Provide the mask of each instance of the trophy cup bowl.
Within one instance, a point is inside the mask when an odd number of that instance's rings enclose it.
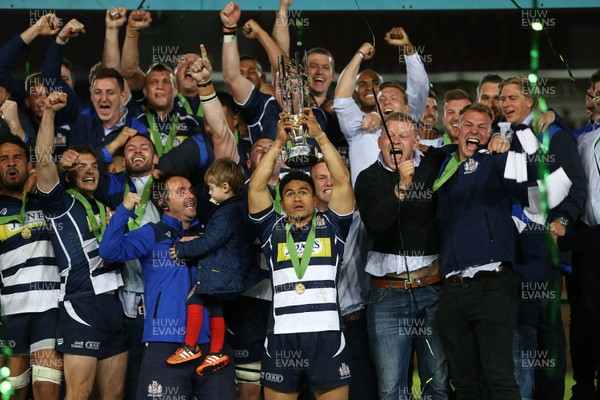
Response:
[[[284,160],[287,167],[292,168],[306,168],[318,163],[318,153],[315,147],[307,143],[307,127],[299,122],[303,109],[309,107],[309,87],[308,78],[306,72],[306,67],[299,62],[297,52],[295,59],[282,56],[279,57],[279,63],[278,67],[281,102],[284,111],[289,114],[294,126],[288,133],[292,144],[285,149]]]

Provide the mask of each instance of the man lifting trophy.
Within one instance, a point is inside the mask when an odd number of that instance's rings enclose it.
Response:
[[[289,114],[295,126],[287,132],[291,140],[291,146],[288,146],[285,150],[284,160],[287,167],[292,168],[304,168],[309,167],[317,163],[318,159],[318,153],[315,147],[306,142],[308,130],[306,126],[298,123],[300,117],[304,108],[309,108],[309,83],[305,65],[301,64],[297,52],[294,59],[279,55],[278,64],[279,85],[281,100],[281,105],[284,111]]]

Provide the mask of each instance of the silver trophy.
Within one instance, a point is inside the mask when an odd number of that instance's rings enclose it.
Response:
[[[309,83],[305,65],[300,63],[298,53],[296,53],[295,59],[279,56],[278,61],[278,69],[281,104],[285,112],[289,114],[294,124],[294,128],[288,131],[291,141],[291,147],[285,148],[284,160],[286,165],[290,168],[303,168],[311,166],[317,163],[318,159],[318,153],[315,147],[307,143],[308,128],[303,124],[299,124],[299,120],[302,115],[302,110],[309,106]]]

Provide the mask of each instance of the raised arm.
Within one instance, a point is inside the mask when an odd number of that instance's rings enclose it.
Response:
[[[120,72],[120,60],[119,33],[120,28],[126,23],[126,9],[122,7],[117,8],[111,8],[106,11],[105,22],[106,27],[105,32],[105,38],[103,50],[102,64],[105,67],[113,68]]]
[[[127,19],[126,16],[127,9],[122,7],[112,8],[107,10],[105,20],[106,25],[105,34],[105,40],[103,50],[102,65],[105,67],[112,68],[120,72],[121,68],[121,58],[119,44],[119,29],[125,24]],[[128,81],[126,79],[124,89],[127,101],[131,98]]]
[[[280,0],[280,4],[276,16],[275,24],[272,33],[272,37],[275,42],[279,48],[283,51],[286,56],[289,56],[290,46],[290,39],[288,23],[288,11],[294,0]]]
[[[269,150],[261,159],[250,179],[248,190],[248,197],[249,211],[251,214],[263,211],[272,205],[272,199],[267,187],[267,185],[273,173],[277,160],[289,137],[287,132],[293,128],[293,124],[286,113],[281,113],[278,128],[277,136],[272,146]]]
[[[47,193],[59,182],[59,177],[57,167],[53,159],[54,139],[54,125],[55,113],[66,106],[67,100],[67,94],[53,91],[46,99],[44,105],[44,111],[39,129],[35,147],[37,176],[38,182],[37,184],[40,191]]]
[[[79,113],[80,109],[80,105],[77,96],[73,90],[63,79],[61,73],[61,68],[64,56],[65,46],[71,38],[75,38],[85,33],[85,27],[82,23],[75,19],[71,19],[60,31],[57,35],[54,42],[49,47],[42,65],[41,74],[48,92],[60,91],[67,93],[67,104],[59,114],[61,124],[62,123],[73,121]]]
[[[272,71],[278,69],[278,58],[282,55],[286,55],[285,51],[282,50],[268,33],[254,20],[250,19],[243,27],[244,35],[250,39],[257,39],[267,53]]]
[[[2,85],[6,90],[1,91],[0,96],[0,105],[12,94],[12,99],[22,102],[24,97],[24,92],[21,85],[16,81],[11,72],[11,68],[21,53],[27,49],[30,42],[40,35],[50,35],[54,34],[59,30],[58,25],[58,18],[53,14],[46,14],[39,19],[27,29],[19,35],[15,35],[4,44],[0,49],[0,78]]]
[[[232,132],[228,127],[222,105],[219,100],[211,80],[212,70],[212,66],[207,57],[207,53],[204,45],[200,45],[201,53],[201,57],[196,59],[190,69],[192,76],[197,81],[198,91],[204,112],[204,117],[210,128],[212,133],[211,139],[213,143],[215,159],[227,157],[237,162],[239,161],[239,156],[236,143]]]
[[[253,84],[247,79],[242,76],[240,69],[239,52],[235,33],[237,30],[237,25],[241,15],[241,11],[239,5],[234,2],[230,2],[224,7],[220,13],[221,20],[224,26],[223,29],[222,66],[223,72],[223,78],[230,90],[236,102],[243,105],[247,100],[253,88]]]
[[[369,60],[373,57],[375,50],[372,44],[364,42],[360,47],[349,62],[340,75],[335,91],[334,98],[348,98],[352,97],[356,83],[356,77],[360,68],[360,66],[363,60]]]
[[[400,27],[396,27],[387,32],[385,39],[388,44],[401,48],[403,52],[407,70],[407,88],[406,92],[408,100],[409,115],[417,121],[420,121],[426,106],[429,88],[429,80],[423,64],[419,55],[415,50],[406,32]]]
[[[351,213],[354,209],[355,201],[350,179],[350,174],[344,162],[337,151],[319,125],[316,120],[311,108],[305,108],[299,122],[305,124],[309,129],[309,135],[316,139],[321,149],[322,154],[333,181],[333,187],[329,204],[329,208],[338,214],[343,215]]]
[[[120,7],[106,9],[106,16],[104,20],[106,23],[106,28],[104,32],[104,47],[102,55],[102,65],[109,68],[113,68],[120,72],[121,68],[121,52],[119,46],[119,30],[124,25],[127,20],[126,14],[128,9],[121,7]]]
[[[121,73],[126,80],[129,86],[132,91],[143,89],[144,83],[145,75],[139,66],[139,37],[140,31],[149,27],[152,21],[150,12],[142,10],[134,10],[130,15],[127,24],[126,33],[121,60]]]
[[[18,111],[18,106],[16,102],[11,100],[5,100],[0,107],[0,114],[6,123],[9,129],[11,134],[19,137],[23,142],[27,142],[27,138],[20,121]]]
[[[37,20],[35,24],[32,25],[26,30],[20,34],[21,39],[27,44],[30,44],[33,40],[39,36],[47,36],[56,34],[60,30],[58,17],[54,13],[50,13],[44,15]]]

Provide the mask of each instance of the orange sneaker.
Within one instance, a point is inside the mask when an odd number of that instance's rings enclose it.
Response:
[[[210,374],[224,367],[228,364],[229,360],[228,356],[221,353],[209,353],[204,360],[200,366],[196,369],[196,373],[200,376],[205,376]]]
[[[202,353],[199,345],[197,344],[193,347],[188,346],[186,343],[182,343],[180,347],[176,351],[176,352],[167,359],[167,363],[174,365],[186,362],[192,360],[196,359],[202,356]]]

